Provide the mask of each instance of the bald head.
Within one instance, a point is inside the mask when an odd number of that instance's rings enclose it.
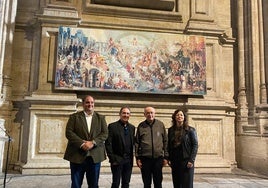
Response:
[[[149,107],[144,108],[144,115],[147,121],[151,123],[152,122],[154,121],[155,117],[155,108],[149,106]]]

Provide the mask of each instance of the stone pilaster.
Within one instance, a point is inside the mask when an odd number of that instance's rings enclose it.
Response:
[[[0,39],[1,43],[0,48],[0,121],[1,131],[8,129],[11,125],[10,126],[11,118],[11,112],[12,106],[11,101],[12,87],[11,76],[12,54],[13,37],[14,35],[15,20],[17,5],[17,0],[12,1],[6,0],[0,1]],[[4,147],[3,138],[5,134],[0,134],[1,141],[0,144],[0,167],[2,170],[2,164],[4,157],[4,150],[3,145]],[[5,126],[3,125],[5,121]],[[4,167],[7,168],[9,167]]]
[[[259,55],[260,55],[260,102],[261,104],[266,104],[267,103],[267,87],[265,82],[265,40],[264,40],[264,33],[265,31],[264,31],[264,19],[263,19],[263,10],[265,10],[265,7],[263,8],[262,0],[258,0],[257,6],[258,6],[257,9],[258,9],[259,30],[264,32],[259,32],[260,37],[259,37],[259,42],[260,42],[260,51],[259,51]]]
[[[237,3],[237,7],[238,15],[237,19],[238,27],[238,53],[239,51],[238,58],[238,85],[239,83],[238,90],[238,96],[237,121],[238,125],[237,126],[237,133],[242,135],[243,131],[243,126],[246,126],[248,123],[247,116],[248,118],[248,111],[246,95],[245,76],[245,72],[244,65],[245,61],[244,56],[245,51],[244,48],[245,48],[244,43],[244,21],[240,21],[245,19],[244,18],[244,11],[243,0],[238,0]]]

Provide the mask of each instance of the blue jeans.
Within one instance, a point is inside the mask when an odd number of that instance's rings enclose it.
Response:
[[[81,188],[83,182],[84,174],[86,173],[88,188],[98,188],[98,182],[99,178],[100,170],[101,163],[94,163],[92,158],[91,157],[87,157],[83,163],[79,164],[70,162],[71,177],[72,183],[71,188]]]

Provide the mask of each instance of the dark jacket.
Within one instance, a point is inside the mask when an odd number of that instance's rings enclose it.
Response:
[[[153,124],[151,125],[145,121],[141,122],[138,127],[137,129],[136,138],[135,150],[136,155],[136,159],[140,159],[138,158],[143,157],[155,158],[162,157],[166,158],[168,157],[167,146],[167,135],[166,130],[164,124],[160,121],[155,119]]]
[[[65,135],[68,140],[67,147],[65,152],[64,159],[74,163],[82,163],[88,155],[93,158],[94,163],[103,162],[106,158],[105,148],[104,143],[108,136],[108,130],[106,121],[104,116],[99,114],[96,112],[93,113],[91,128],[90,133],[88,133],[88,129],[84,112],[83,111],[71,114],[67,123]],[[94,140],[96,144],[95,147],[88,152],[85,151],[80,148],[83,143],[83,140],[91,141]]]
[[[110,163],[115,163],[113,162],[119,163],[123,160],[124,156],[125,146],[125,141],[124,136],[125,132],[123,125],[120,120],[119,120],[108,125],[108,129],[109,135],[108,133],[108,138],[105,143],[107,154]],[[135,126],[129,123],[127,125],[128,129],[128,133],[130,137],[130,151],[131,151],[130,155],[130,159],[133,160],[134,144]]]
[[[188,127],[184,129],[184,134],[182,137],[182,149],[183,159],[189,161],[193,163],[195,160],[197,154],[198,148],[198,142],[197,135],[195,129],[195,128],[188,126]],[[174,159],[174,148],[173,144],[175,137],[175,127],[173,126],[168,129],[168,144],[169,160],[172,161],[176,160],[178,159]]]

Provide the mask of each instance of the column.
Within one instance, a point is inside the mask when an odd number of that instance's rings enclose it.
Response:
[[[243,0],[238,0],[237,2],[238,18],[237,16],[238,30],[238,39],[237,37],[238,43],[238,53],[239,51],[238,60],[238,76],[239,81],[238,98],[238,112],[237,117],[238,115],[238,120],[237,133],[239,134],[243,133],[243,126],[247,125],[248,124],[247,119],[248,110],[247,103],[246,95],[245,76],[245,70],[244,66],[245,61],[244,56],[244,13]]]
[[[17,7],[17,0],[9,1],[11,0],[1,0],[0,3],[0,43],[1,41],[0,48],[0,129],[1,127],[0,134],[0,170],[2,173],[2,166],[4,155],[4,145],[7,140],[5,132],[8,122],[10,122],[11,110],[12,105],[10,101],[11,93],[11,74],[12,54],[13,34],[15,26],[15,18]],[[5,124],[6,121],[6,126]]]
[[[264,51],[264,32],[263,32],[264,30],[263,25],[264,27],[263,12],[263,7],[262,0],[258,0],[258,11],[259,29],[259,34],[260,52],[259,51],[260,59],[260,103],[263,104],[267,104],[267,90],[265,80],[265,63],[264,56],[265,58]]]

